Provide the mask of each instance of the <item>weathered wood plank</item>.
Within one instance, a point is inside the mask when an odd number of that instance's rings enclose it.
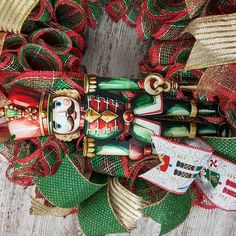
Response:
[[[138,63],[147,51],[148,42],[143,43],[138,40],[135,31],[122,24],[114,24],[105,16],[100,25],[95,31],[90,29],[87,42],[88,46],[85,58],[83,62],[86,66],[89,73],[94,73],[106,76],[127,76],[134,77],[139,76]],[[80,236],[84,235],[80,229],[76,216],[70,216],[64,219],[53,217],[37,217],[29,215],[30,199],[30,195],[33,190],[30,188],[25,190],[18,186],[15,186],[8,182],[5,177],[6,164],[0,163],[1,172],[0,175],[0,213],[1,217],[0,224],[0,236],[7,236]],[[167,235],[170,236],[201,236],[205,235],[214,236],[232,236],[236,235],[236,213],[228,213],[220,210],[210,211],[198,208],[193,208],[189,217],[183,224]],[[135,236],[144,236],[143,226],[140,232]],[[151,232],[151,228],[147,231]],[[153,234],[149,233],[150,236]]]

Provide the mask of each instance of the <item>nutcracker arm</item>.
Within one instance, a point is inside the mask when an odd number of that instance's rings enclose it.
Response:
[[[172,90],[177,90],[179,87],[178,83],[174,82],[175,81],[167,80],[165,81],[163,77],[159,74],[151,74],[144,78],[145,79],[128,78],[120,77],[121,78],[109,77],[100,77],[93,75],[86,74],[84,80],[84,85],[85,93],[90,93],[98,91],[133,91],[144,90],[151,95],[155,96],[160,94],[163,92],[169,92]],[[180,85],[181,88],[190,89],[196,89],[196,86],[184,86],[184,87]]]
[[[83,155],[92,158],[97,155],[100,156],[127,156],[132,160],[139,160],[143,158],[144,156],[148,156],[152,154],[151,151],[151,146],[133,139],[132,139],[128,141],[105,141],[95,140],[91,138],[86,137],[84,138],[83,147]]]
[[[84,81],[84,88],[86,93],[90,93],[98,91],[112,91],[110,90],[117,91],[137,91],[142,89],[142,85],[140,83],[141,79],[127,78],[119,77],[121,78],[109,77],[100,77],[93,75],[86,75]]]

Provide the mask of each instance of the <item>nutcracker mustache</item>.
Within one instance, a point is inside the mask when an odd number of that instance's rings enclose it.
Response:
[[[71,101],[71,106],[67,109],[67,113],[68,115],[67,120],[70,124],[71,126],[71,130],[70,130],[71,132],[74,128],[74,118],[71,116],[74,114],[75,110],[75,105],[73,101]]]
[[[70,117],[74,112],[75,110],[75,106],[74,101],[71,100],[71,104],[69,108],[67,109],[67,113]]]
[[[75,106],[74,101],[71,100],[71,104],[69,108],[68,107],[67,112],[68,116],[70,116],[74,113],[75,109]],[[53,102],[53,110],[56,106],[56,102]]]
[[[69,132],[73,130],[74,129],[74,125],[75,125],[74,119],[76,119],[77,115],[75,109],[75,104],[73,100],[71,100],[71,104],[69,108],[68,108],[66,112],[67,118],[68,123],[72,126],[71,127],[69,131]],[[53,103],[53,108],[57,107],[56,106],[56,104],[54,101]],[[53,127],[55,128],[56,126],[54,120],[53,123]]]
[[[69,122],[71,126],[70,132],[71,131],[74,129],[74,120],[72,116],[68,116],[67,119],[68,123]]]

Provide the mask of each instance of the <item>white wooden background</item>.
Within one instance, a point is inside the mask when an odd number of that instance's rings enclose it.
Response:
[[[85,58],[83,63],[86,65],[88,72],[106,76],[138,76],[139,72],[138,67],[138,63],[146,53],[148,42],[144,43],[139,41],[134,30],[129,28],[122,23],[114,24],[104,15],[100,26],[94,31],[90,29],[88,37],[88,47]],[[84,235],[80,229],[76,216],[70,216],[64,219],[53,217],[37,217],[29,215],[30,199],[30,195],[34,190],[31,188],[25,190],[19,186],[15,186],[6,180],[5,175],[5,171],[7,167],[6,163],[0,162],[1,171],[0,176],[0,236],[77,236]],[[167,235],[172,236],[236,236],[236,213],[229,213],[219,210],[210,211],[198,208],[193,208],[187,220],[179,227]],[[152,236],[151,229],[143,226],[139,233],[135,233],[136,236]]]

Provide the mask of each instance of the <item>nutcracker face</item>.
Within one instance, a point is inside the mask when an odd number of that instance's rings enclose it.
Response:
[[[69,97],[64,96],[61,96],[53,98],[53,132],[57,134],[69,134],[79,129],[80,125],[80,106],[78,102],[74,99]]]

